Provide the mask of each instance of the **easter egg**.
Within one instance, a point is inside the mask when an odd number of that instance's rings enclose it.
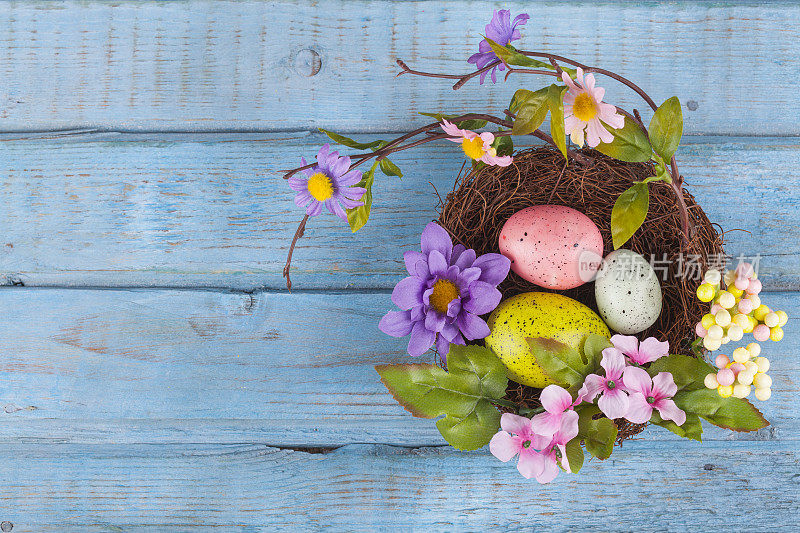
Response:
[[[595,281],[595,296],[599,313],[610,329],[623,334],[632,334],[641,332],[653,324],[659,317],[662,307],[662,296],[660,284],[654,270],[644,257],[630,250],[618,249],[605,258]],[[713,325],[709,330],[708,337],[712,336]]]
[[[531,353],[526,338],[550,338],[570,346],[577,350],[582,350],[584,340],[588,334],[596,334],[609,337],[610,332],[599,316],[586,306],[570,298],[559,294],[538,292],[526,292],[502,301],[489,317],[487,322],[492,334],[485,338],[485,343],[505,364],[509,378],[525,385],[540,388],[552,383],[537,364],[535,358]]]
[[[520,210],[511,216],[503,226],[499,239],[499,251],[511,260],[511,269],[524,279],[542,287],[561,290],[574,288],[592,279],[599,266],[603,250],[603,238],[597,226],[584,214],[569,207],[553,205],[539,205]]]

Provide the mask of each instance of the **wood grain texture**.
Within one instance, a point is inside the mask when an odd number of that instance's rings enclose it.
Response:
[[[398,56],[427,71],[469,72],[466,58],[475,51],[495,3],[460,0],[409,2],[342,0],[260,2],[195,0],[183,2],[0,2],[0,46],[3,50],[0,130],[11,131],[85,127],[130,130],[191,130],[248,129],[269,130],[310,129],[318,126],[353,131],[400,131],[410,127],[415,112],[492,107],[500,112],[521,82],[544,84],[547,80],[512,80],[493,91],[474,83],[454,94],[446,80],[394,79]],[[760,3],[688,1],[665,4],[642,2],[504,2],[515,13],[527,10],[533,18],[524,29],[524,47],[559,53],[616,70],[638,82],[659,101],[677,94],[685,106],[687,133],[782,135],[800,134],[800,103],[796,96],[797,42],[800,37],[800,5],[796,2]],[[608,99],[620,105],[640,104],[629,91],[609,84]]]
[[[426,70],[468,71],[464,58],[473,52],[494,3],[463,0],[402,2],[348,0],[128,2],[124,1],[0,2],[0,73],[0,131],[2,135],[0,280],[27,288],[0,288],[2,355],[0,359],[0,529],[18,531],[184,531],[210,527],[221,531],[530,530],[799,530],[800,416],[796,407],[800,381],[800,292],[769,293],[769,303],[791,315],[784,342],[765,345],[774,381],[772,401],[757,403],[774,425],[753,434],[735,434],[707,426],[705,444],[682,441],[660,428],[651,428],[603,462],[589,462],[580,476],[564,476],[542,489],[483,451],[463,454],[446,447],[431,421],[413,418],[393,401],[371,368],[378,363],[408,361],[404,340],[385,337],[376,322],[391,307],[388,290],[402,276],[401,250],[417,246],[420,230],[434,215],[434,188],[446,193],[462,157],[450,143],[395,156],[407,177],[379,180],[372,222],[355,237],[333,216],[314,220],[297,251],[294,295],[261,290],[283,288],[280,271],[299,213],[277,171],[315,153],[324,137],[305,133],[318,127],[357,132],[403,131],[423,121],[417,111],[502,110],[516,87],[546,81],[517,79],[493,88],[472,84],[455,93],[447,82],[395,77],[398,56]],[[524,32],[526,45],[610,67],[639,82],[659,101],[676,93],[682,100],[687,133],[707,135],[688,139],[679,156],[691,189],[715,223],[751,231],[727,234],[729,254],[762,254],[762,277],[769,288],[800,290],[800,230],[798,226],[800,152],[797,90],[800,2],[548,2],[503,4],[534,15]],[[633,96],[609,83],[608,100],[630,108]]]
[[[408,448],[354,444],[323,455],[260,446],[28,445],[5,445],[0,452],[0,473],[7,482],[0,485],[0,519],[13,522],[13,532],[86,531],[182,531],[211,528],[246,533],[273,531],[651,531],[794,531],[800,527],[799,454],[796,446],[770,442],[663,443],[629,442],[605,462],[589,461],[579,475],[562,474],[548,487],[522,478],[512,464],[503,464],[484,451],[467,453],[447,448]]]
[[[336,446],[363,442],[417,446],[445,443],[430,420],[414,419],[397,404],[380,382],[373,364],[412,360],[405,352],[407,339],[392,339],[377,330],[378,319],[392,307],[387,293],[299,294],[240,294],[206,291],[9,289],[0,290],[1,327],[9,333],[3,342],[0,443],[28,442],[67,443],[260,443],[277,446]],[[753,439],[785,442],[798,440],[800,416],[796,408],[800,370],[796,355],[800,349],[799,320],[791,317],[784,342],[765,344],[764,353],[772,360],[773,396],[769,402],[756,402],[773,425],[756,434],[739,434],[708,427],[707,440]],[[793,317],[800,316],[796,293],[771,293],[764,300]],[[653,427],[642,436],[649,440],[678,440],[672,433]]]
[[[301,155],[313,156],[326,137],[318,134],[222,134],[188,135],[78,134],[5,136],[2,141],[5,171],[0,176],[3,204],[0,214],[3,239],[0,243],[0,276],[9,284],[73,286],[215,287],[242,289],[285,288],[281,274],[289,243],[302,213],[293,203],[293,194],[277,171],[297,165]],[[792,185],[800,179],[800,141],[789,138],[738,138],[692,137],[680,151],[681,167],[693,192],[712,220],[731,231],[726,237],[727,250],[732,256],[762,254],[761,274],[767,286],[774,289],[800,289],[800,226],[788,224],[800,204],[800,189]],[[431,144],[392,157],[407,174],[401,179],[380,176],[375,187],[374,212],[368,225],[354,236],[338,218],[328,215],[314,219],[296,250],[293,275],[296,289],[390,289],[403,275],[402,250],[418,247],[421,228],[435,216],[436,194],[449,192],[464,155],[450,143]]]

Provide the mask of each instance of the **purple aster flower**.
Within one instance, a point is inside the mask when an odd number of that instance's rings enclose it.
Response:
[[[364,205],[359,201],[367,190],[360,187],[354,187],[362,178],[361,172],[356,170],[348,170],[352,161],[348,156],[340,157],[338,151],[330,152],[330,144],[325,144],[319,151],[316,157],[318,163],[310,168],[302,170],[306,177],[292,177],[288,179],[289,186],[296,192],[295,204],[300,207],[306,207],[306,214],[313,217],[322,214],[323,204],[332,213],[347,221],[347,215],[344,209],[350,209]],[[307,164],[305,159],[301,158],[303,166]]]
[[[451,238],[445,229],[433,222],[427,225],[421,236],[421,251],[407,251],[404,255],[405,265],[410,276],[400,281],[393,290],[392,301],[402,310],[390,312],[382,318],[378,327],[385,333],[396,338],[411,335],[407,352],[413,356],[422,355],[434,345],[443,358],[448,354],[450,343],[465,345],[465,339],[472,340],[486,338],[490,333],[488,326],[480,316],[491,312],[500,303],[501,295],[496,286],[505,279],[510,268],[510,260],[500,254],[491,253],[476,257],[476,252],[461,245],[453,246]]]
[[[509,10],[495,11],[491,21],[485,28],[485,37],[503,46],[507,45],[514,40],[520,39],[521,35],[517,27],[526,23],[530,16],[526,14],[519,14],[511,23],[511,15]],[[491,48],[488,42],[484,39],[479,44],[479,52],[469,57],[468,62],[475,64],[478,69],[483,68],[492,62],[498,60],[498,58]],[[491,80],[496,84],[496,72],[498,68],[502,71],[505,70],[505,65],[502,63],[491,69]],[[483,84],[486,76],[489,70],[480,74],[480,84]]]

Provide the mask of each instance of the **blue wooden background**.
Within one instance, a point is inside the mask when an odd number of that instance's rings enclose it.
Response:
[[[800,461],[798,391],[800,380],[800,193],[799,2],[522,2],[298,0],[277,2],[9,2],[0,4],[0,228],[2,351],[0,357],[0,529],[18,531],[183,531],[202,526],[227,531],[376,530],[796,530],[800,525]],[[684,104],[687,138],[678,155],[690,189],[722,228],[749,230],[727,234],[729,252],[759,255],[769,301],[790,314],[784,342],[764,347],[773,365],[773,399],[761,406],[773,425],[755,434],[733,434],[708,427],[704,444],[679,440],[669,432],[651,428],[603,462],[589,461],[582,472],[542,488],[483,451],[462,454],[446,446],[430,421],[414,419],[394,402],[379,382],[373,364],[406,360],[404,342],[379,333],[376,321],[390,307],[389,292],[403,270],[400,250],[417,244],[419,232],[434,215],[433,187],[446,192],[462,160],[450,143],[396,155],[406,177],[379,179],[372,220],[356,237],[333,216],[314,220],[296,252],[295,293],[285,293],[280,270],[299,215],[277,170],[292,166],[322,143],[317,126],[364,135],[367,139],[422,123],[416,112],[501,108],[522,78],[491,88],[472,84],[455,93],[448,83],[394,76],[397,56],[430,70],[463,71],[493,7],[530,12],[525,45],[609,66],[642,84],[658,101],[676,93]],[[609,99],[630,106],[631,94],[609,87]]]

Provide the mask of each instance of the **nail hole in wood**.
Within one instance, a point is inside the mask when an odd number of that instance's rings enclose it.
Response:
[[[697,101],[693,100],[689,100],[686,104],[687,108],[691,111],[694,111],[698,109],[699,105]]]
[[[311,49],[300,49],[295,55],[293,62],[294,70],[299,74],[307,77],[311,77],[317,74],[321,69],[322,62],[318,53]]]
[[[3,532],[7,532],[12,531],[13,527],[12,523],[8,521],[3,521],[1,522],[0,523],[0,530]]]
[[[707,471],[710,471],[714,470],[714,465],[712,464],[705,464],[703,468]]]

